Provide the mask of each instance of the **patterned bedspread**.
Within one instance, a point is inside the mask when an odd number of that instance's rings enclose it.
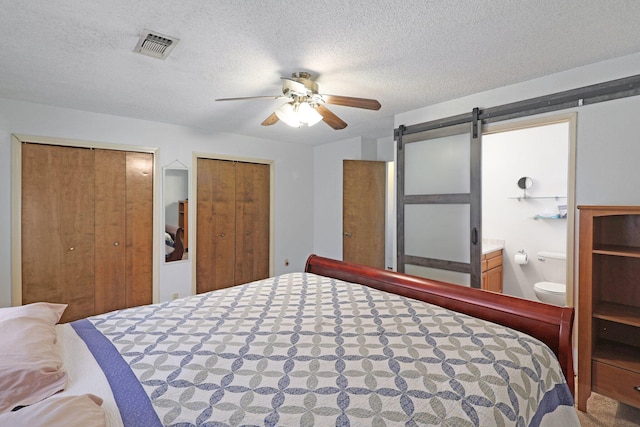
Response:
[[[205,425],[228,426],[253,425],[291,426],[480,425],[539,425],[544,415],[574,404],[554,354],[542,343],[522,333],[429,304],[357,285],[307,273],[292,273],[244,285],[164,303],[117,311],[72,323],[73,328],[84,339],[108,378],[125,425]]]

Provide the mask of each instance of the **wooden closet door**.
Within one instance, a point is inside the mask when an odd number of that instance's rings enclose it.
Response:
[[[200,293],[228,287],[234,285],[235,263],[235,177],[236,162],[198,158],[197,163],[197,205],[196,212],[197,216],[196,292]]]
[[[152,303],[153,239],[153,153],[126,152],[126,279],[126,307],[138,306]]]
[[[235,284],[241,284],[265,278],[269,276],[270,183],[270,166],[265,164],[243,163],[237,163],[236,172],[236,228],[235,269]]]
[[[22,147],[22,299],[23,304],[41,301],[65,303],[69,305],[60,321],[65,322],[84,317],[94,312],[94,211],[94,152],[89,149],[24,143]]]
[[[125,255],[126,251],[125,236],[126,212],[125,208],[126,178],[125,174],[126,164],[126,153],[122,151],[106,150],[95,150],[95,264],[96,268],[95,287],[95,313],[99,314],[119,309],[126,307],[125,276],[126,264]]]
[[[119,309],[152,303],[152,244],[153,198],[153,154],[99,149],[95,153],[96,235],[96,251],[95,255],[96,269],[96,313],[102,313]]]

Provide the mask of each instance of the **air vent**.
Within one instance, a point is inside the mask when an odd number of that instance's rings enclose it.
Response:
[[[147,30],[144,30],[134,50],[134,51],[142,54],[148,56],[160,59],[165,59],[179,41],[179,39],[159,33]]]

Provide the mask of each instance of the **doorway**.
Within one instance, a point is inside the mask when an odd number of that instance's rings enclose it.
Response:
[[[373,267],[385,269],[385,203],[387,164],[382,161],[343,160],[343,260]]]
[[[406,127],[400,126],[396,145],[397,175],[397,271],[476,288],[481,288],[481,166],[481,144],[482,136],[479,109],[475,108],[471,114],[447,118],[418,125],[404,136]]]
[[[537,252],[546,251],[567,253],[567,305],[573,305],[573,273],[575,190],[575,113],[486,127],[483,133],[482,172],[482,216],[483,244],[503,247],[503,293],[536,301],[533,284],[542,280]],[[525,179],[529,185],[523,189],[517,185]],[[520,254],[526,254],[526,260]]]

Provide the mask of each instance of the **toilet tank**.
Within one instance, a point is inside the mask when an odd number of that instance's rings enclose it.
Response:
[[[564,253],[545,251],[539,251],[537,254],[541,273],[545,281],[565,284],[566,280],[566,254]]]

